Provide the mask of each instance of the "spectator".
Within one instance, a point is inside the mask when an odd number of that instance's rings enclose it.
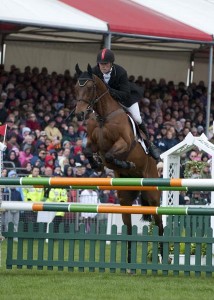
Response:
[[[43,142],[40,138],[38,141],[37,139],[34,149],[35,149],[34,154],[34,155],[38,155],[41,149],[42,150],[46,152],[46,146],[45,142]]]
[[[7,177],[8,170],[6,170],[8,169],[4,167],[2,170],[1,177]]]
[[[73,177],[74,175],[73,168],[68,164],[69,165],[65,165],[64,168],[63,176],[66,177]]]
[[[65,162],[68,162],[65,164],[69,164],[69,158],[71,154],[71,149],[67,148],[65,149],[64,149],[61,156],[59,156],[59,166],[60,164],[61,168],[64,168]]]
[[[49,167],[52,171],[53,173],[54,167],[54,160],[52,155],[48,155],[48,153],[45,158],[45,168]]]
[[[207,203],[207,201],[201,196],[201,192],[199,191],[193,191],[192,196],[192,198],[190,200],[190,204],[193,205],[206,205]]]
[[[22,132],[23,139],[25,140],[25,137],[30,134],[31,130],[29,127],[23,127]]]
[[[67,192],[66,188],[51,188],[48,195],[48,201],[55,203],[67,202],[68,200]],[[54,228],[54,232],[58,232],[59,230],[59,226],[62,221],[65,214],[65,212],[56,212],[55,216],[53,220]]]
[[[169,130],[168,130],[165,138],[163,139],[164,143],[164,151],[166,151],[175,146],[178,142],[174,137],[171,131]]]
[[[186,205],[185,196],[184,192],[179,192],[179,205]]]
[[[184,196],[184,201],[185,201],[184,205],[190,205],[190,197],[188,196]]]
[[[59,166],[58,155],[57,151],[54,149],[52,149],[47,152],[52,156],[54,163],[54,167],[55,167]]]
[[[21,145],[21,149],[23,149],[25,145],[27,145],[31,146],[31,153],[34,153],[35,151],[35,137],[32,133],[26,136],[24,141],[23,141]]]
[[[74,146],[78,137],[79,137],[77,132],[75,132],[74,127],[73,125],[69,125],[67,131],[64,132],[63,137],[64,142],[65,140],[71,142],[72,145]]]
[[[90,177],[92,175],[93,171],[93,170],[88,160],[89,159],[87,159],[83,161],[83,165],[85,168],[85,173],[84,173],[86,177]]]
[[[208,162],[209,160],[209,155],[208,154],[204,152],[203,154],[202,152],[201,161],[204,162]]]
[[[8,115],[7,112],[6,108],[4,106],[4,102],[0,97],[0,120],[1,124],[4,124],[6,120]]]
[[[31,158],[32,160],[33,155],[31,154],[32,146],[26,144],[23,149],[23,151],[20,151],[19,157],[19,161],[21,165],[22,168],[25,168],[28,162],[30,162]]]
[[[44,188],[39,187],[41,188],[36,187],[36,188],[32,186],[33,187],[27,187],[23,188],[24,200],[26,202],[32,201],[33,202],[42,202],[44,198]],[[25,211],[23,214],[23,220],[25,223],[25,230],[29,223],[29,222],[33,222],[35,223],[37,219],[37,212],[29,211]],[[40,177],[40,168],[36,166],[35,165],[32,169],[32,173],[27,177],[31,178],[36,178]]]
[[[44,176],[48,177],[52,177],[53,175],[53,168],[49,166],[46,166],[44,169]]]
[[[159,178],[163,178],[163,163],[161,160],[157,165],[158,176]]]
[[[198,155],[197,151],[193,150],[191,151],[190,151],[189,155],[189,159],[192,161],[197,161],[198,159]]]
[[[25,175],[30,175],[32,172],[32,167],[33,167],[29,161],[26,165],[26,168],[21,170],[20,173],[20,174]]]
[[[65,148],[71,149],[71,142],[67,140],[66,139],[63,143],[63,149],[67,149]]]
[[[75,163],[74,176],[77,177],[84,177],[86,170],[86,169],[81,163],[77,162]]]
[[[8,137],[7,144],[7,150],[12,150],[13,147],[15,147],[19,149],[20,149],[20,146],[17,141],[17,134],[14,132],[12,130]]]
[[[99,199],[101,203],[105,203],[118,204],[119,202],[117,194],[117,191],[113,190],[101,190],[99,193]]]
[[[19,155],[17,155],[15,150],[10,150],[7,157],[6,158],[7,161],[12,163],[13,165],[14,163],[15,168],[21,168],[21,164],[19,160]]]
[[[58,128],[55,125],[56,123],[54,119],[50,119],[48,122],[48,125],[44,128],[46,129],[44,129],[46,133],[48,138],[53,142],[58,141],[58,144],[60,144],[62,139],[62,135]]]
[[[21,213],[17,210],[9,210],[4,213],[4,219],[5,231],[8,231],[8,226],[11,221],[14,225],[14,232],[17,232],[18,230],[18,226],[20,214]],[[23,201],[22,196],[19,190],[18,190],[14,187],[10,187],[12,188],[5,188],[4,191],[4,195],[3,200],[6,201]],[[11,178],[17,177],[17,173],[13,170],[12,170],[8,173],[8,177]],[[18,239],[14,237],[14,241],[18,241]]]
[[[63,176],[63,174],[61,170],[60,166],[56,166],[54,169],[53,176],[57,177],[58,176]]]
[[[38,120],[37,119],[36,114],[34,113],[30,113],[28,119],[26,121],[26,126],[32,130],[33,131],[37,130],[41,130],[41,126]]]
[[[30,161],[30,162],[33,166],[36,165],[40,167],[44,167],[45,165],[45,158],[47,153],[46,150],[42,149],[39,149],[38,154],[33,155],[33,156]]]
[[[83,153],[82,141],[83,140],[79,137],[76,142],[76,145],[74,146],[74,150],[73,150],[75,155],[77,155]]]
[[[92,190],[88,189],[86,189],[82,191],[80,195],[80,203],[85,204],[98,204],[98,196],[96,192]],[[81,213],[81,217],[82,217],[85,224],[85,231],[86,233],[90,232],[90,225],[95,222],[95,219],[97,215],[97,213],[86,212],[82,212],[84,213]]]

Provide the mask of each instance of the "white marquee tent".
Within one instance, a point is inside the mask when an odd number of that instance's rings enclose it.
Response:
[[[210,35],[193,27],[174,20],[163,14],[137,4],[132,1],[114,0],[103,1],[97,0],[76,0],[1,0],[0,21],[0,38],[7,47],[5,61],[6,68],[16,61],[18,67],[22,68],[27,65],[47,66],[50,71],[55,70],[61,72],[66,68],[71,68],[78,61],[84,66],[88,63],[95,63],[95,53],[103,46],[111,46],[116,52],[117,62],[124,64],[130,74],[142,75],[149,77],[172,79],[176,82],[186,81],[190,58],[193,50],[200,50],[207,47],[207,43],[213,40]]]
[[[214,34],[214,20],[213,16],[214,10],[214,0],[163,0],[159,1],[149,0],[130,0],[139,4],[147,7],[172,18],[186,24],[210,34],[213,36]]]
[[[6,46],[5,68],[14,63],[22,69],[27,65],[42,67],[47,66],[50,72],[54,70],[61,72],[67,68],[73,71],[73,67],[77,61],[84,67],[88,62],[94,64],[97,51],[104,46],[111,46],[115,52],[118,63],[122,63],[127,69],[130,74],[159,79],[163,76],[167,80],[173,79],[176,83],[187,80],[187,71],[190,66],[190,61],[194,54],[195,63],[194,80],[198,81],[203,79],[207,85],[211,80],[212,54],[208,57],[207,52],[213,40],[214,23],[213,19],[214,9],[214,1],[198,0],[164,0],[160,1],[144,0],[111,0],[105,1],[93,0],[35,0],[1,0],[0,19],[0,39]],[[202,50],[206,50],[206,55],[202,56]],[[210,60],[208,73],[208,58]]]
[[[75,30],[89,32],[99,32],[103,33],[108,31],[107,23],[101,20],[83,12],[78,10],[59,1],[51,0],[1,0],[0,19],[0,23],[9,23],[16,24],[20,26],[38,26],[46,28],[58,28],[70,30]]]

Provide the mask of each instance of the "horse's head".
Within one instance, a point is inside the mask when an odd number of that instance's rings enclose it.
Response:
[[[75,88],[75,92],[77,104],[76,106],[75,113],[78,116],[82,118],[86,118],[88,114],[92,112],[94,103],[96,99],[96,87],[94,78],[92,73],[92,69],[90,65],[88,63],[88,66],[87,71],[83,72],[80,69],[78,64],[76,64],[75,71],[76,69],[77,79],[78,77],[77,82]]]
[[[87,71],[83,72],[82,72],[77,64],[75,68],[78,79],[75,88],[76,99],[77,103],[75,111],[76,115],[85,119],[94,109],[96,112],[95,106],[101,98],[108,93],[108,90],[106,86],[101,79],[100,80],[97,76],[93,75],[91,66],[88,63]]]

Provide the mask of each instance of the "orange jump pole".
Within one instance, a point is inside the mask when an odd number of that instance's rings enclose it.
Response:
[[[157,207],[127,206],[111,205],[97,204],[93,204],[69,203],[57,202],[59,203],[41,202],[36,202],[8,201],[2,201],[1,209],[6,210],[32,211],[46,211],[69,212],[88,212],[99,213],[132,214],[142,214],[146,215],[150,214],[155,215],[205,215],[214,216],[214,208],[210,208],[202,207],[198,208],[190,207]]]

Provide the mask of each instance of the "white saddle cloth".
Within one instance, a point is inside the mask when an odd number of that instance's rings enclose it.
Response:
[[[146,154],[148,154],[148,151],[143,139],[138,137],[136,129],[136,126],[134,121],[130,115],[128,115],[131,122],[131,123],[135,137],[137,138],[139,143],[140,143]]]

